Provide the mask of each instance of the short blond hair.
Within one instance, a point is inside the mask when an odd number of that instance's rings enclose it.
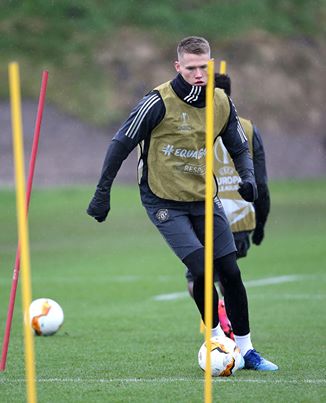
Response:
[[[204,54],[210,54],[210,47],[209,43],[205,38],[201,37],[194,36],[190,36],[185,38],[180,41],[177,47],[177,54],[179,59],[184,53],[197,54],[197,55]]]

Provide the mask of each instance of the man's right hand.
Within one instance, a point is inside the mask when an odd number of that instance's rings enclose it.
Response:
[[[104,222],[110,210],[110,194],[108,191],[104,191],[99,189],[97,189],[87,209],[87,214],[89,215],[99,222]]]

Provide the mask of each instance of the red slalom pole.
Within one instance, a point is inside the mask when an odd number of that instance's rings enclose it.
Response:
[[[43,70],[41,87],[36,120],[31,155],[29,166],[29,171],[26,194],[26,214],[27,216],[29,207],[32,188],[37,153],[38,149],[40,130],[44,108],[48,76],[48,72]],[[6,366],[6,362],[9,343],[12,320],[18,282],[20,267],[20,242],[18,242],[15,263],[13,271],[12,285],[10,294],[6,325],[5,329],[0,365],[0,371],[4,371]]]

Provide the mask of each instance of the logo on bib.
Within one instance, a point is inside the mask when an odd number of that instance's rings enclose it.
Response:
[[[192,130],[192,127],[189,122],[189,117],[188,113],[184,112],[183,111],[180,115],[180,124],[178,127],[178,131],[183,132],[187,132]]]
[[[231,163],[231,159],[229,154],[223,143],[221,138],[219,137],[218,137],[215,143],[214,151],[215,157],[216,160],[222,164],[227,165]]]
[[[166,221],[169,217],[168,209],[161,209],[159,210],[158,210],[156,214],[156,218],[161,222],[162,222]]]

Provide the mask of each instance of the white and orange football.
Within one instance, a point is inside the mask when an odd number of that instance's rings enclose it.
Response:
[[[211,350],[210,354],[211,362],[211,370],[212,376],[217,376],[226,377],[234,374],[237,369],[241,368],[242,362],[242,357],[239,349],[233,340],[227,337],[222,336],[218,336],[211,339]],[[198,355],[198,363],[202,370],[206,371],[206,356],[207,352],[206,343],[205,341],[200,348]]]
[[[35,334],[41,336],[48,336],[53,335],[59,330],[62,325],[64,321],[64,314],[62,309],[60,305],[55,301],[51,299],[47,298],[40,298],[33,301],[30,306],[29,311],[31,326]]]

